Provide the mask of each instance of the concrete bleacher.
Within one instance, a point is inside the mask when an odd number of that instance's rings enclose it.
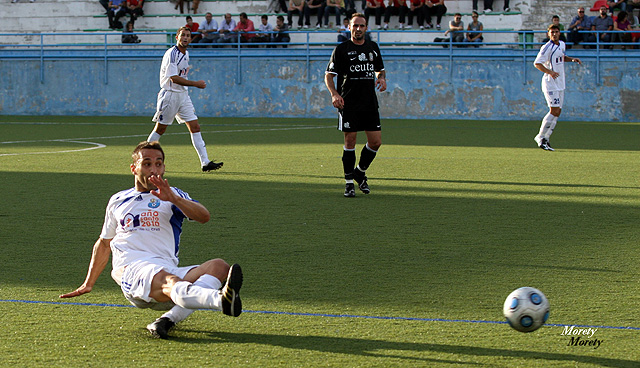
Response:
[[[26,2],[12,3],[8,1],[0,3],[0,11],[3,15],[3,22],[0,22],[0,32],[7,33],[23,32],[28,33],[53,32],[106,32],[113,35],[108,37],[108,43],[118,43],[121,31],[108,30],[108,23],[104,10],[97,0],[39,0],[34,3]],[[144,31],[157,31],[174,30],[186,23],[185,18],[187,14],[180,14],[168,0],[147,0],[144,7],[145,15],[136,21],[136,31],[145,43],[159,43],[166,42],[166,36],[158,34],[145,36]],[[257,26],[260,21],[260,14],[268,14],[270,23],[275,25],[274,0],[203,0],[200,4],[198,14],[190,14],[197,23],[204,19],[204,13],[211,12],[219,23],[224,13],[230,12],[236,20],[239,12],[246,12]],[[531,20],[527,18],[538,4],[547,2],[512,0],[510,13],[496,12],[481,15],[480,19],[487,30],[520,30],[525,25],[530,29]],[[472,0],[448,0],[446,4],[448,11],[443,19],[441,32],[391,32],[384,36],[384,43],[400,42],[429,42],[435,37],[442,37],[449,21],[456,12],[462,13],[465,25],[471,21]],[[65,42],[74,43],[97,43],[104,42],[104,35],[93,36],[66,36]],[[335,43],[336,33],[325,30],[314,34],[312,42]],[[39,38],[27,35],[3,39],[0,43],[39,43]],[[505,40],[505,34],[484,33],[485,42],[513,41],[518,38],[515,33]],[[293,32],[292,42],[306,42],[307,34]],[[390,25],[392,29],[397,23],[397,16],[393,16]],[[502,7],[501,1],[495,0],[496,9]],[[361,1],[357,1],[356,5],[360,11]],[[294,14],[294,25],[299,17]],[[126,23],[128,17],[123,17],[122,22]],[[51,35],[47,40],[51,43]]]

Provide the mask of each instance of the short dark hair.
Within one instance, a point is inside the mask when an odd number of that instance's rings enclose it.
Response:
[[[267,19],[268,21],[268,16],[267,15],[263,15],[262,14],[261,19]]]
[[[248,18],[247,13],[243,12],[239,14],[239,17],[242,18]]]
[[[550,31],[552,29],[557,29],[559,32],[559,28],[558,26],[554,24],[550,24],[547,29],[547,31]]]
[[[138,144],[135,148],[132,153],[132,160],[135,165],[138,158],[138,156],[139,152],[143,149],[154,149],[160,151],[162,154],[162,158],[164,162],[165,156],[164,152],[159,142],[158,141],[146,142],[148,141],[143,141]]]
[[[278,15],[277,18],[277,20],[284,21],[284,16],[280,15]]]
[[[365,20],[365,25],[368,25],[367,17],[364,14],[356,12],[357,13],[353,13],[350,19],[350,21],[355,18],[358,17],[364,18]]]
[[[191,19],[192,21],[192,17],[190,16],[186,16],[186,19],[187,21]]]

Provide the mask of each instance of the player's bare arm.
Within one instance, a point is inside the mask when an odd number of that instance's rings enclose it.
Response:
[[[546,74],[548,74],[554,79],[556,79],[559,75],[559,73],[554,71],[547,68],[542,64],[540,63],[536,63],[535,66],[537,69]]]
[[[376,89],[381,92],[385,91],[387,87],[386,82],[386,73],[383,69],[382,71],[376,73],[376,80],[375,85],[376,83]]]
[[[580,65],[582,65],[582,63],[580,59],[579,58],[575,58],[567,56],[565,56],[564,59],[565,62],[575,62],[579,64]]]
[[[336,108],[340,109],[344,108],[344,100],[340,95],[335,87],[335,80],[334,82],[335,75],[331,73],[325,73],[325,84],[330,92],[332,99],[332,105]]]
[[[111,251],[110,246],[111,239],[107,239],[99,238],[94,245],[87,275],[83,284],[78,288],[72,292],[60,295],[60,298],[69,298],[79,296],[91,292],[94,285],[100,275],[108,263]]]
[[[183,86],[189,86],[196,87],[202,89],[206,88],[206,82],[202,80],[196,81],[192,81],[176,75],[177,76],[171,76],[170,78],[172,82]]]
[[[180,197],[173,192],[170,187],[167,180],[157,175],[153,175],[148,178],[150,182],[157,187],[157,190],[151,190],[151,194],[157,197],[161,200],[171,202],[181,210],[188,218],[201,223],[207,223],[210,219],[210,213],[202,204]]]

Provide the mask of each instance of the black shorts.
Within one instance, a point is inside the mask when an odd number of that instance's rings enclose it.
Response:
[[[380,131],[381,129],[380,118],[378,109],[374,108],[367,111],[349,111],[345,110],[339,111],[339,117],[338,130],[345,132],[370,131]]]

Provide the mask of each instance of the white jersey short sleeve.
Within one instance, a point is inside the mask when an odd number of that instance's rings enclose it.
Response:
[[[561,91],[565,89],[565,75],[564,71],[565,43],[561,40],[557,46],[553,41],[549,41],[541,48],[533,64],[543,64],[548,69],[556,72],[560,75],[554,79],[551,75],[544,73],[542,80],[542,91]]]
[[[111,239],[112,263],[114,271],[120,269],[134,261],[147,260],[160,264],[178,266],[179,244],[183,221],[186,217],[181,210],[170,202],[162,201],[149,192],[138,192],[134,188],[116,193],[112,196],[107,206],[104,224],[100,237],[104,239]],[[187,193],[172,187],[173,192],[185,199],[192,200]]]
[[[188,80],[189,62],[189,54],[186,50],[184,54],[175,46],[173,46],[164,53],[160,70],[160,87],[163,89],[175,92],[187,92],[187,87],[172,82],[170,77],[175,76],[179,76]]]

